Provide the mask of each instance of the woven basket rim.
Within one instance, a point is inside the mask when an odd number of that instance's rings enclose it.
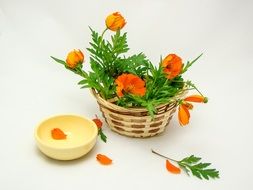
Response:
[[[107,100],[106,100],[100,96],[100,95],[96,90],[92,88],[91,90],[90,90],[92,94],[97,100],[97,101],[103,105],[105,105],[110,108],[114,110],[126,112],[147,112],[147,109],[144,107],[134,107],[127,108],[120,106],[119,106],[115,104],[111,102],[113,101]],[[179,99],[187,93],[187,91],[184,91],[184,90],[178,93],[178,94],[171,98],[171,100],[164,104],[158,105],[156,108],[158,109],[162,107],[167,106],[169,104],[173,103],[177,104],[178,100]],[[114,98],[110,100],[116,100],[116,98]]]

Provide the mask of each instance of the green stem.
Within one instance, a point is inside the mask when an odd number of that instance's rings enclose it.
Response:
[[[178,163],[179,161],[172,159],[161,154],[157,152],[152,149],[151,148],[151,152],[159,156],[172,161]]]
[[[195,89],[201,96],[205,97],[198,89],[195,85],[190,82],[192,81],[183,82],[185,81],[173,81],[172,79],[172,82],[185,83],[190,86],[194,88],[192,89]]]
[[[204,96],[198,89],[195,85],[190,82],[187,84],[189,85],[195,89],[200,95],[204,97]]]
[[[107,27],[102,33],[101,36],[103,41],[103,37],[105,33],[108,29]]]
[[[100,48],[103,40],[103,37],[105,33],[108,29],[109,28],[105,28],[101,35],[101,40],[99,44],[99,46]]]
[[[195,88],[189,88],[187,89],[183,89],[182,91],[195,90]]]
[[[179,81],[171,80],[171,82],[175,82],[182,83],[187,83],[184,81]]]
[[[87,78],[87,74],[80,68],[74,68],[76,69],[72,71],[84,78]]]

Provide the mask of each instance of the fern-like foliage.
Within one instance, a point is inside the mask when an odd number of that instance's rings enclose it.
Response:
[[[169,102],[171,98],[183,90],[183,87],[188,84],[192,87],[196,87],[191,83],[185,83],[181,75],[188,70],[188,69],[201,55],[191,62],[187,62],[187,63],[182,70],[181,74],[176,77],[172,80],[168,80],[161,65],[161,60],[158,66],[154,66],[146,56],[144,53],[140,53],[128,56],[127,53],[129,49],[127,42],[127,33],[123,33],[119,30],[113,35],[111,36],[110,40],[105,40],[103,36],[104,33],[100,34],[91,28],[90,28],[92,40],[91,40],[89,49],[87,48],[90,54],[90,61],[91,71],[85,72],[82,68],[82,63],[73,69],[66,66],[66,62],[62,60],[52,57],[57,62],[64,65],[69,70],[79,75],[83,78],[78,84],[83,88],[93,88],[105,99],[109,99],[117,96],[116,89],[115,79],[123,73],[130,73],[140,77],[145,81],[146,92],[144,96],[138,96],[127,93],[122,97],[118,99],[117,104],[126,107],[134,107],[138,106],[142,107],[146,107],[152,117],[156,112],[155,107],[161,104]]]

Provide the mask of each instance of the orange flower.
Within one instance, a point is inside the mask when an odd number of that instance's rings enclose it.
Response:
[[[115,81],[117,85],[116,90],[117,95],[120,97],[122,97],[124,92],[134,94],[132,95],[144,96],[146,92],[145,83],[142,79],[135,75],[131,74],[123,74],[119,76]]]
[[[112,163],[112,159],[111,159],[105,155],[99,154],[98,153],[96,157],[99,162],[104,165],[110,165]]]
[[[190,103],[189,102],[203,103],[207,103],[208,100],[207,97],[206,97],[199,95],[192,95],[187,97],[180,103],[179,107],[178,116],[179,122],[181,126],[187,125],[189,123],[190,115],[189,110],[193,109],[193,105]]]
[[[53,139],[58,140],[66,139],[67,135],[60,129],[59,128],[55,128],[51,130],[51,135]]]
[[[170,79],[172,79],[179,75],[182,69],[183,63],[182,64],[182,59],[178,56],[175,54],[169,54],[162,62],[162,67],[164,68],[163,71],[167,74],[167,78]]]
[[[181,173],[181,169],[177,167],[172,164],[171,164],[169,160],[166,160],[166,166],[167,170],[171,172],[172,173],[176,174],[180,174]]]
[[[119,12],[115,12],[107,16],[106,20],[105,20],[107,28],[113,31],[116,31],[122,29],[125,25],[126,23],[124,18]]]
[[[76,51],[78,50],[74,50],[70,52],[69,52],[67,56],[66,63],[68,67],[74,69],[78,64],[82,64],[84,60],[84,56],[82,52],[80,50]]]

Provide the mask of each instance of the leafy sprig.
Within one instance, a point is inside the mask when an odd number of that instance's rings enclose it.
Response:
[[[181,74],[185,73],[188,69],[190,67],[204,54],[202,52],[199,56],[192,61],[187,61],[187,62],[184,66],[181,72]]]
[[[199,179],[203,179],[209,180],[209,178],[219,178],[219,171],[215,170],[217,169],[212,169],[208,168],[206,168],[212,164],[210,163],[204,163],[200,162],[201,158],[193,155],[190,156],[185,158],[180,161],[177,162],[180,167],[181,167],[188,175],[190,171],[192,175],[198,177]]]
[[[94,115],[97,117],[93,119],[93,121],[96,125],[98,129],[98,136],[100,136],[101,140],[106,143],[107,141],[107,137],[103,132],[103,127],[102,129],[103,123],[100,119],[99,119],[97,115]]]
[[[196,177],[200,179],[204,179],[208,180],[211,178],[216,179],[214,178],[219,178],[219,171],[215,169],[211,169],[207,167],[211,165],[211,163],[204,163],[200,162],[202,158],[192,155],[181,160],[180,161],[172,159],[161,154],[153,150],[151,150],[152,152],[153,153],[169,160],[174,162],[178,164],[179,167],[187,173],[187,175],[189,175],[191,174]]]

